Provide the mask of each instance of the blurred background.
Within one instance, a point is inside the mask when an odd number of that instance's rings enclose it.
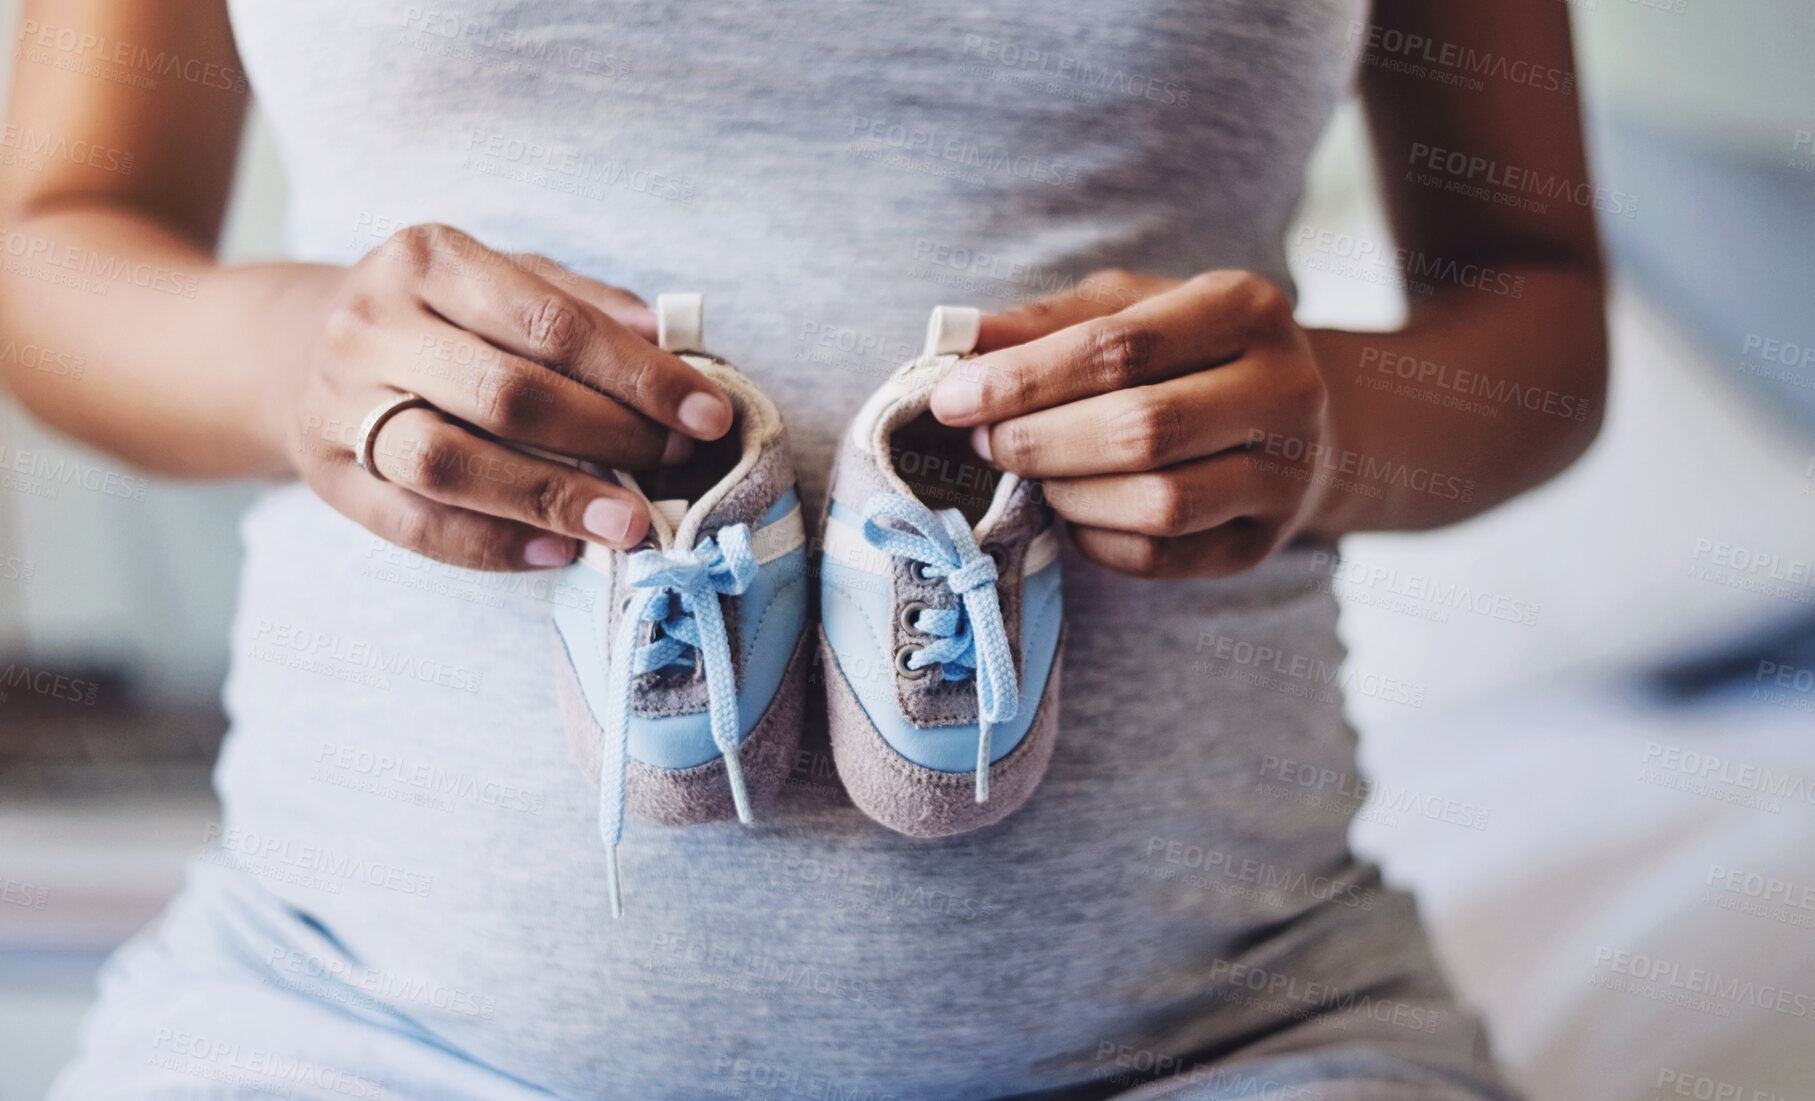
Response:
[[[1465,997],[1489,1016],[1500,1055],[1535,1099],[1810,1098],[1815,1090],[1815,828],[1815,63],[1815,3],[1788,0],[1570,0],[1607,242],[1618,270],[1611,300],[1614,376],[1605,430],[1589,456],[1552,485],[1474,522],[1431,535],[1350,539],[1338,582],[1353,667],[1419,687],[1418,707],[1361,696],[1349,702],[1373,786],[1353,840],[1420,896],[1445,961]],[[218,706],[238,558],[236,520],[258,487],[148,482],[34,424],[0,393],[0,1101],[38,1097],[69,1055],[99,961],[173,894],[214,810],[207,775],[225,723]],[[1304,323],[1390,329],[1404,305],[1373,268],[1329,263],[1350,242],[1387,242],[1354,108],[1336,119],[1320,150],[1292,248]],[[284,178],[272,144],[254,117],[225,238],[230,261],[281,256]],[[21,670],[80,681],[72,699],[16,689]],[[73,481],[19,474],[44,462],[78,464]],[[0,24],[16,25],[18,0],[0,0]]]

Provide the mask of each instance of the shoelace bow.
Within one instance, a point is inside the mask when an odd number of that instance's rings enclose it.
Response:
[[[1006,630],[995,587],[998,571],[994,560],[980,550],[962,512],[952,507],[936,513],[920,502],[895,494],[876,494],[864,506],[863,538],[883,553],[920,562],[922,577],[941,578],[960,601],[957,607],[920,611],[913,628],[934,640],[909,656],[908,669],[917,670],[938,663],[945,682],[975,677],[978,703],[979,737],[975,781],[975,802],[987,802],[992,724],[1011,720],[1018,710],[1019,692]],[[883,520],[892,521],[897,527],[885,526]]]
[[[634,676],[688,663],[696,653],[705,673],[711,734],[724,761],[739,820],[752,821],[738,752],[739,728],[736,687],[728,634],[718,597],[744,593],[758,574],[748,526],[740,523],[722,528],[716,534],[700,540],[692,550],[641,550],[627,559],[627,583],[633,590],[621,617],[618,637],[610,665],[610,699],[619,705],[609,709],[601,776],[600,829],[608,850],[608,884],[614,917],[623,915],[617,851],[625,818],[629,720],[632,712]],[[659,626],[656,636],[645,642],[641,637],[647,623]]]

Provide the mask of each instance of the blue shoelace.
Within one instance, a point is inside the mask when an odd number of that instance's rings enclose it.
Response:
[[[696,658],[704,670],[712,738],[724,761],[739,821],[750,823],[751,815],[741,769],[737,693],[729,639],[718,597],[744,593],[758,574],[748,525],[732,524],[699,541],[692,550],[641,550],[627,558],[627,583],[633,590],[621,617],[619,633],[610,666],[609,711],[601,771],[600,831],[608,850],[608,885],[614,917],[623,915],[617,852],[625,820],[629,722],[632,711],[634,675],[675,667],[692,667]],[[644,640],[645,624],[657,625],[652,637]]]
[[[962,513],[953,507],[935,513],[919,501],[893,494],[876,494],[865,504],[862,534],[867,543],[884,553],[917,561],[922,578],[942,578],[959,600],[957,607],[919,611],[912,627],[933,640],[908,656],[907,668],[917,670],[939,663],[945,682],[975,678],[978,703],[979,735],[975,781],[975,802],[987,803],[992,724],[1010,721],[1018,710],[1019,692],[1008,638],[995,586],[999,574],[994,560],[980,550]]]

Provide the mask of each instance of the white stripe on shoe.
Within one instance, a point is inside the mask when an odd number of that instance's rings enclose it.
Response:
[[[804,544],[805,538],[801,507],[798,501],[789,512],[775,521],[756,530],[751,537],[751,548],[757,564],[762,565],[781,557]]]

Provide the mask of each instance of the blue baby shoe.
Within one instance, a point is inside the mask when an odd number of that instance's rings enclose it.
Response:
[[[941,426],[929,412],[931,390],[975,347],[980,315],[973,309],[939,307],[933,313],[924,354],[901,368],[864,404],[841,443],[821,536],[821,643],[831,744],[838,773],[853,802],[875,821],[917,838],[946,836],[993,824],[1027,802],[1050,761],[1058,724],[1062,611],[1057,522],[1037,483],[989,468],[971,450],[968,430]]]
[[[806,552],[796,480],[781,416],[774,403],[734,366],[702,351],[699,295],[661,295],[658,300],[660,344],[716,383],[736,410],[733,427],[722,439],[699,444],[688,464],[645,472],[611,472],[615,480],[650,503],[651,529],[640,547],[627,552],[588,542],[562,578],[584,597],[563,602],[554,615],[558,686],[570,746],[584,774],[600,785],[600,829],[611,856],[608,871],[614,916],[622,912],[617,855],[627,811],[650,822],[679,826],[736,818],[744,822],[780,789],[792,767],[798,743],[808,660]]]

